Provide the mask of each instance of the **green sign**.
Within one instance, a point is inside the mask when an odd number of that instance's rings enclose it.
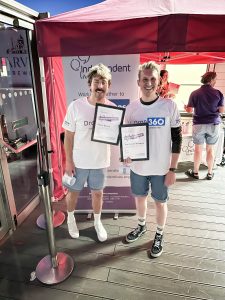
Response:
[[[26,117],[23,118],[12,122],[12,129],[15,130],[16,130],[26,125],[28,125],[28,118]]]

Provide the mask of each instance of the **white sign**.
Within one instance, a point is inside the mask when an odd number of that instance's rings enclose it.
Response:
[[[0,58],[4,58],[6,64],[7,76],[0,77],[0,83],[2,87],[32,87],[31,72],[30,68],[28,50],[26,34],[26,30],[16,30],[12,28],[8,28],[0,31]]]
[[[107,66],[108,66],[111,71],[112,75],[112,85],[110,88],[108,95],[108,99],[119,99],[128,100],[137,98],[138,94],[137,80],[138,72],[139,59],[139,55],[109,55],[105,56],[85,56],[67,57],[63,57],[63,65],[67,99],[67,104],[71,103],[72,101],[81,97],[88,96],[90,93],[89,87],[87,81],[87,75],[91,67],[97,64],[102,63]]]

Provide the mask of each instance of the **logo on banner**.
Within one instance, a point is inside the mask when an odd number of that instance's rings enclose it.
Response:
[[[85,74],[89,71],[92,66],[93,65],[87,66],[85,66],[88,62],[90,60],[90,56],[79,56],[76,58],[72,59],[70,63],[71,69],[75,71],[80,73],[80,78],[82,79],[86,79],[86,78]]]
[[[194,153],[194,146],[193,139],[189,140],[189,141],[185,143],[186,144],[182,146],[182,152],[186,154],[186,156],[191,155]]]
[[[110,99],[110,101],[117,105],[117,106],[122,108],[126,108],[126,106],[130,103],[130,99]]]
[[[73,71],[78,72],[79,72],[79,77],[82,79],[86,79],[87,77],[86,75],[92,67],[93,66],[92,64],[90,65],[86,64],[89,62],[90,58],[90,56],[77,56],[77,57],[72,59],[70,63],[70,66]],[[108,67],[112,73],[118,72],[121,73],[127,72],[131,72],[131,66],[129,63],[126,65],[122,65],[118,64],[112,65],[108,65]]]

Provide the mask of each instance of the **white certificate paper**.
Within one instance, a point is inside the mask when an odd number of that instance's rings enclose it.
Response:
[[[119,143],[120,126],[123,122],[125,110],[124,108],[119,108],[117,107],[100,104],[96,104],[95,114],[94,119],[94,123],[92,132],[92,136],[91,140],[94,141],[111,144],[116,145]]]
[[[137,124],[122,125],[121,128],[121,160],[124,161],[124,159],[129,158],[133,160],[148,160],[149,158],[149,136],[148,125],[147,123]]]

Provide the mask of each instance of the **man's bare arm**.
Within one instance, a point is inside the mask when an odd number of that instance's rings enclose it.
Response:
[[[72,174],[75,174],[75,165],[73,161],[73,151],[74,139],[75,133],[67,130],[65,130],[65,134],[64,145],[66,157],[66,163],[65,170],[68,175],[72,176]]]

